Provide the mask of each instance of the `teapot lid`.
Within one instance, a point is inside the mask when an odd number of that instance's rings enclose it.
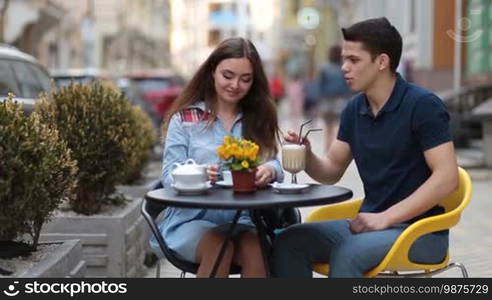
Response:
[[[197,165],[194,160],[190,159],[189,159],[183,164],[176,163],[174,164],[176,167],[172,173],[174,174],[181,175],[188,175],[203,174],[203,170],[202,165]]]

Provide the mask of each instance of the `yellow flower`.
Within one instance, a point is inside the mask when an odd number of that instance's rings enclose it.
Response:
[[[224,153],[224,158],[222,159],[227,160],[231,157],[231,154],[229,150],[228,152],[227,148]]]
[[[251,151],[249,157],[250,160],[255,161],[256,161],[257,157],[257,153],[253,151]]]
[[[223,146],[219,146],[217,149],[217,152],[220,159],[225,159],[225,155],[224,154],[225,150]]]
[[[239,148],[236,154],[236,158],[239,160],[243,160],[245,157],[245,150],[244,150],[240,148]]]
[[[226,166],[230,167],[235,165],[235,168],[245,169],[248,170],[255,167],[258,163],[258,158],[259,146],[255,143],[246,139],[242,138],[236,138],[233,136],[225,136],[223,144],[217,148],[217,154],[220,159],[226,162]]]
[[[246,169],[249,168],[249,164],[247,160],[243,160],[241,163],[242,167]]]

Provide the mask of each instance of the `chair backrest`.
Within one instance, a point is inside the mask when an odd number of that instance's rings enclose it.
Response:
[[[459,185],[458,189],[448,196],[443,199],[439,204],[445,208],[445,212],[449,212],[455,210],[460,213],[468,204],[471,198],[472,185],[471,180],[469,174],[465,170],[460,167],[458,171],[459,171]]]
[[[156,221],[156,219],[159,215],[159,214],[167,207],[146,199],[143,199],[142,204],[141,210],[142,214],[149,225],[162,253],[160,254],[165,256],[167,260],[173,264],[176,267],[186,273],[191,273],[196,274],[198,269],[198,265],[190,262],[184,261],[176,257],[168,247],[158,228]]]
[[[440,215],[422,219],[409,226],[397,239],[390,250],[380,264],[364,275],[368,277],[373,277],[383,270],[408,270],[437,269],[447,266],[449,255],[439,264],[426,265],[416,263],[409,261],[409,255],[410,249],[415,240],[425,233],[437,231],[451,228],[457,224],[460,218],[461,213],[470,201],[471,197],[472,185],[470,177],[464,169],[459,168],[459,185],[458,189],[448,196],[441,200],[440,205],[445,208],[445,213]]]
[[[142,202],[141,211],[142,215],[149,225],[162,253],[166,258],[172,264],[176,267],[184,272],[196,274],[198,268],[198,264],[193,263],[182,260],[176,257],[173,253],[168,247],[158,228],[157,221],[158,216],[167,208],[167,206],[158,202],[154,201],[150,201],[144,198]],[[162,183],[158,180],[151,188],[151,190],[158,189],[163,187]]]

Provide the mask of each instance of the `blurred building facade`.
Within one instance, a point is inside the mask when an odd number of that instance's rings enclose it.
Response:
[[[0,5],[9,3],[4,18],[4,41],[15,46],[37,57],[43,64],[52,69],[59,69],[93,67],[107,69],[115,73],[120,73],[140,69],[166,67],[170,65],[169,46],[169,0],[79,0],[75,1],[59,0],[0,0]]]
[[[99,53],[98,61],[101,66],[122,71],[132,71],[144,69],[170,67],[169,42],[169,30],[170,12],[168,0],[95,0],[96,10],[96,18],[101,20],[96,31],[102,33],[99,39],[98,53]]]
[[[171,18],[171,29],[170,40],[172,60],[176,69],[186,76],[191,76],[219,42],[226,38],[238,36],[250,39],[258,49],[268,71],[273,64],[274,54],[278,51],[279,41],[278,27],[280,18],[280,12],[277,8],[284,1],[276,0],[249,1],[245,0],[170,0]]]
[[[66,12],[58,3],[48,0],[0,0],[0,5],[1,17],[0,15],[1,31],[0,33],[2,42],[15,46],[21,50],[34,56],[38,57],[42,51],[39,46],[43,41],[49,31],[60,24]]]
[[[492,83],[492,2],[489,0],[470,0],[465,2],[464,16],[465,20],[469,20],[469,23],[463,23],[462,26],[469,26],[463,37],[466,44],[464,61],[466,66],[465,71],[466,72],[465,81],[469,84],[475,84]]]
[[[454,49],[452,40],[444,38],[446,29],[454,28],[454,1],[440,0],[407,0],[399,1],[377,0],[361,0],[352,2],[352,17],[351,24],[365,19],[386,16],[391,23],[398,29],[402,36],[404,43],[401,65],[408,61],[412,61],[417,80],[421,84],[435,90],[447,89],[452,87]]]
[[[383,0],[350,0],[351,8],[351,16],[345,20],[352,23],[369,18],[385,16],[396,26],[401,33],[404,41],[403,59],[402,64],[407,60],[413,61],[414,74],[413,79],[418,83],[436,91],[452,90],[455,64],[455,42],[461,43],[460,64],[459,69],[462,84],[475,84],[479,81],[491,81],[492,33],[492,6],[490,0],[462,0],[461,16],[457,16],[455,1],[443,0],[403,0],[399,1]],[[457,29],[455,24],[457,19],[460,21]]]
[[[281,47],[279,54],[280,67],[284,76],[290,77],[313,78],[317,73],[320,66],[327,61],[327,54],[328,50],[332,45],[341,43],[341,34],[339,25],[338,14],[342,7],[343,0],[339,2],[327,0],[285,0],[280,7],[282,19],[281,20],[282,25],[276,29],[280,31]]]

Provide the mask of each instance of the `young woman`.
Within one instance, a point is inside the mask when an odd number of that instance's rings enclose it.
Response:
[[[208,164],[207,172],[209,179],[213,182],[217,181],[220,171],[217,149],[223,142],[225,136],[243,137],[259,144],[262,159],[264,163],[257,168],[256,177],[256,186],[263,187],[273,181],[283,181],[283,173],[280,163],[276,158],[279,136],[276,109],[269,93],[268,84],[258,52],[250,41],[240,38],[232,38],[224,41],[216,48],[198,70],[171,109],[167,123],[163,165],[162,182],[166,188],[170,188],[172,165],[176,162],[183,162],[191,157],[199,164]],[[207,277],[210,273],[219,251],[225,238],[224,229],[232,221],[235,211],[231,210],[168,208],[160,230],[169,247],[182,259],[200,264],[196,277]],[[265,270],[258,238],[248,212],[244,211],[238,222],[238,230],[230,243],[218,269],[217,277],[227,277],[232,263],[241,266],[242,277],[265,277]]]

